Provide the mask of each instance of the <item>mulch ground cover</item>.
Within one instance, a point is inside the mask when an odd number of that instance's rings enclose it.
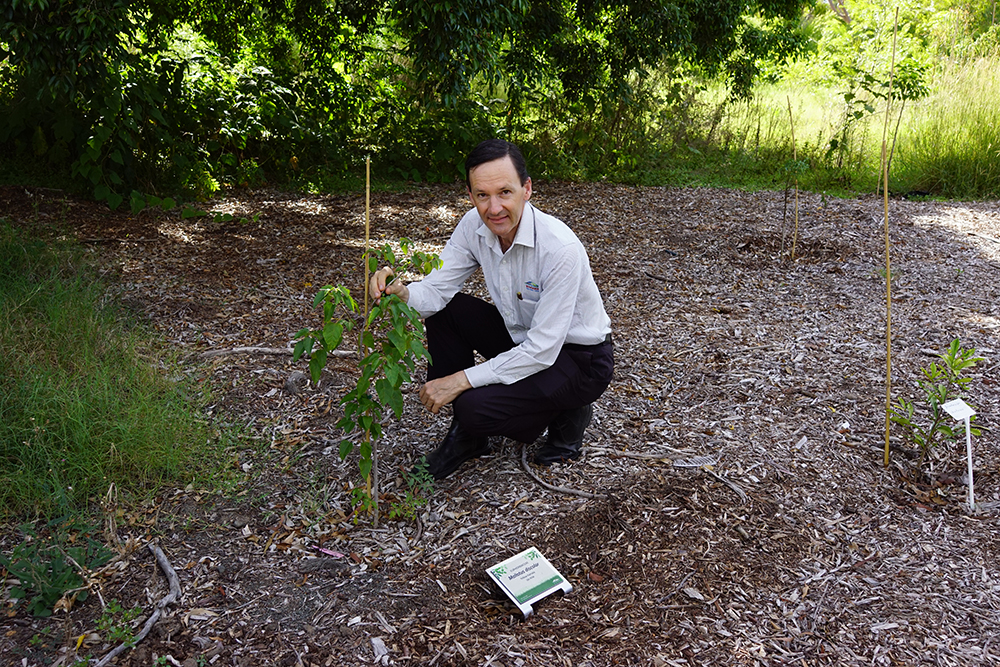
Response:
[[[463,465],[409,518],[354,516],[348,494],[359,482],[355,458],[339,461],[339,400],[355,378],[353,358],[332,359],[318,387],[300,381],[306,365],[285,353],[297,330],[317,323],[311,300],[321,285],[363,283],[364,195],[310,196],[272,191],[234,192],[205,206],[233,218],[182,217],[179,211],[130,214],[44,190],[0,187],[0,216],[37,234],[76,237],[108,273],[119,296],[184,356],[182,371],[212,392],[206,418],[245,429],[244,446],[230,453],[237,482],[221,490],[173,487],[142,506],[108,507],[105,539],[120,555],[92,579],[95,596],[48,619],[34,619],[7,601],[0,625],[0,663],[27,666],[99,661],[117,646],[96,628],[103,600],[143,609],[131,625],[136,633],[169,593],[168,579],[147,545],[155,542],[178,579],[179,591],[144,639],[107,662],[119,665],[567,665],[1000,665],[1000,573],[998,563],[1000,359],[1000,209],[996,203],[890,201],[887,237],[881,198],[837,199],[803,193],[796,221],[792,193],[537,183],[533,203],[568,222],[586,245],[614,327],[616,378],[596,407],[580,462],[543,469],[524,462],[536,446],[493,438],[493,454]],[[884,468],[886,343],[885,243],[892,260],[892,375],[894,396],[917,398],[916,380],[955,337],[984,358],[972,371],[969,396],[984,432],[974,440],[977,512],[968,509],[963,441],[937,449],[931,466],[918,467],[909,446],[893,431],[891,463]],[[371,194],[372,243],[412,238],[420,249],[439,251],[469,202],[458,184]],[[385,422],[378,463],[385,511],[405,498],[404,472],[443,436],[451,416],[423,411],[414,384],[406,387],[404,418]],[[485,569],[532,545],[539,549],[574,587],[541,601],[525,619],[488,578]],[[17,537],[9,526],[0,545],[8,552]]]

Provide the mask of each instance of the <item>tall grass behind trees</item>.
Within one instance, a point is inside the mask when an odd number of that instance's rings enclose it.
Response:
[[[936,78],[933,94],[914,109],[901,129],[890,181],[891,185],[903,192],[921,191],[952,198],[1000,198],[1000,103],[1000,56],[994,55],[964,62],[946,64]]]
[[[189,480],[192,470],[206,468],[209,427],[199,419],[177,383],[168,380],[153,359],[155,340],[115,305],[95,271],[77,251],[48,248],[40,242],[27,240],[14,228],[0,218],[0,372],[0,518],[79,511],[114,484],[122,491],[140,493],[164,482]]]
[[[697,151],[673,150],[668,162],[675,167],[674,180],[750,188],[782,188],[787,184],[792,151],[786,96],[791,99],[799,158],[809,166],[797,173],[801,189],[837,193],[874,192],[879,187],[881,125],[885,116],[885,100],[867,100],[874,110],[854,119],[842,86],[805,85],[801,80],[787,79],[758,88],[751,100],[727,101],[721,89],[709,87],[696,98],[704,111],[699,117],[710,118],[713,110],[724,109],[718,123],[703,122],[695,133],[700,138],[690,143]],[[1000,54],[947,61],[927,75],[928,96],[919,100],[893,101],[889,139],[892,156],[889,179],[890,194],[898,195],[918,193],[958,199],[986,199],[1000,197],[1000,90]],[[896,124],[901,105],[902,113],[897,132]]]
[[[871,128],[865,123],[860,123],[851,128],[851,141],[839,144],[836,150],[831,150],[831,139],[843,134],[844,110],[843,98],[835,89],[781,83],[762,86],[751,99],[728,103],[724,115],[715,132],[714,144],[725,156],[729,166],[728,177],[733,184],[743,187],[782,188],[790,182],[790,176],[794,171],[801,189],[834,192],[874,187],[877,173],[868,178],[868,173],[877,166],[870,145]],[[796,145],[793,151],[788,106],[790,100],[796,128]],[[800,169],[791,164],[793,152],[798,154],[798,162],[807,165],[807,169]]]

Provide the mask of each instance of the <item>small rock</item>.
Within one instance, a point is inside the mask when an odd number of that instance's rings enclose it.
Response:
[[[309,384],[309,377],[304,373],[300,371],[293,371],[285,381],[284,386],[285,391],[289,394],[296,395],[302,392]]]

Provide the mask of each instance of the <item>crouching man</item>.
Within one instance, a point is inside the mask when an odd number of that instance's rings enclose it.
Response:
[[[504,436],[530,444],[548,427],[548,437],[533,457],[537,465],[578,460],[585,430],[592,418],[592,404],[607,388],[614,372],[610,322],[592,274],[586,250],[574,233],[562,222],[529,204],[532,187],[522,154],[515,145],[497,139],[480,143],[466,159],[467,188],[474,208],[461,219],[440,256],[443,264],[421,281],[407,285],[391,280],[392,270],[384,267],[372,276],[369,287],[373,298],[395,293],[424,317],[431,362],[420,395],[422,404],[435,415],[446,403],[453,405],[453,421],[442,443],[426,457],[429,472],[436,479],[444,479],[466,461],[489,453],[488,436]],[[492,304],[458,291],[478,267],[482,269]],[[474,353],[478,352],[486,361],[476,365]]]

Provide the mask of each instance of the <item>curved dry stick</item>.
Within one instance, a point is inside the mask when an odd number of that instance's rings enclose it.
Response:
[[[199,353],[199,357],[204,358],[235,354],[260,354],[269,355],[292,356],[294,352],[293,348],[282,348],[254,347],[239,347],[228,349],[223,349],[211,350]],[[327,352],[328,356],[337,357],[353,357],[357,355],[354,351],[344,350],[334,350]]]
[[[163,552],[157,545],[150,543],[147,545],[167,578],[170,591],[158,604],[156,609],[147,620],[143,628],[133,640],[119,645],[98,662],[94,667],[103,667],[116,657],[127,649],[132,648],[145,638],[162,615],[164,607],[177,601],[181,594],[179,578]]]
[[[595,494],[587,492],[549,484],[540,479],[536,474],[532,472],[528,466],[526,456],[527,447],[522,447],[521,456],[521,467],[537,484],[549,490],[565,494],[577,496],[591,499],[602,498],[606,498],[607,494]]]

